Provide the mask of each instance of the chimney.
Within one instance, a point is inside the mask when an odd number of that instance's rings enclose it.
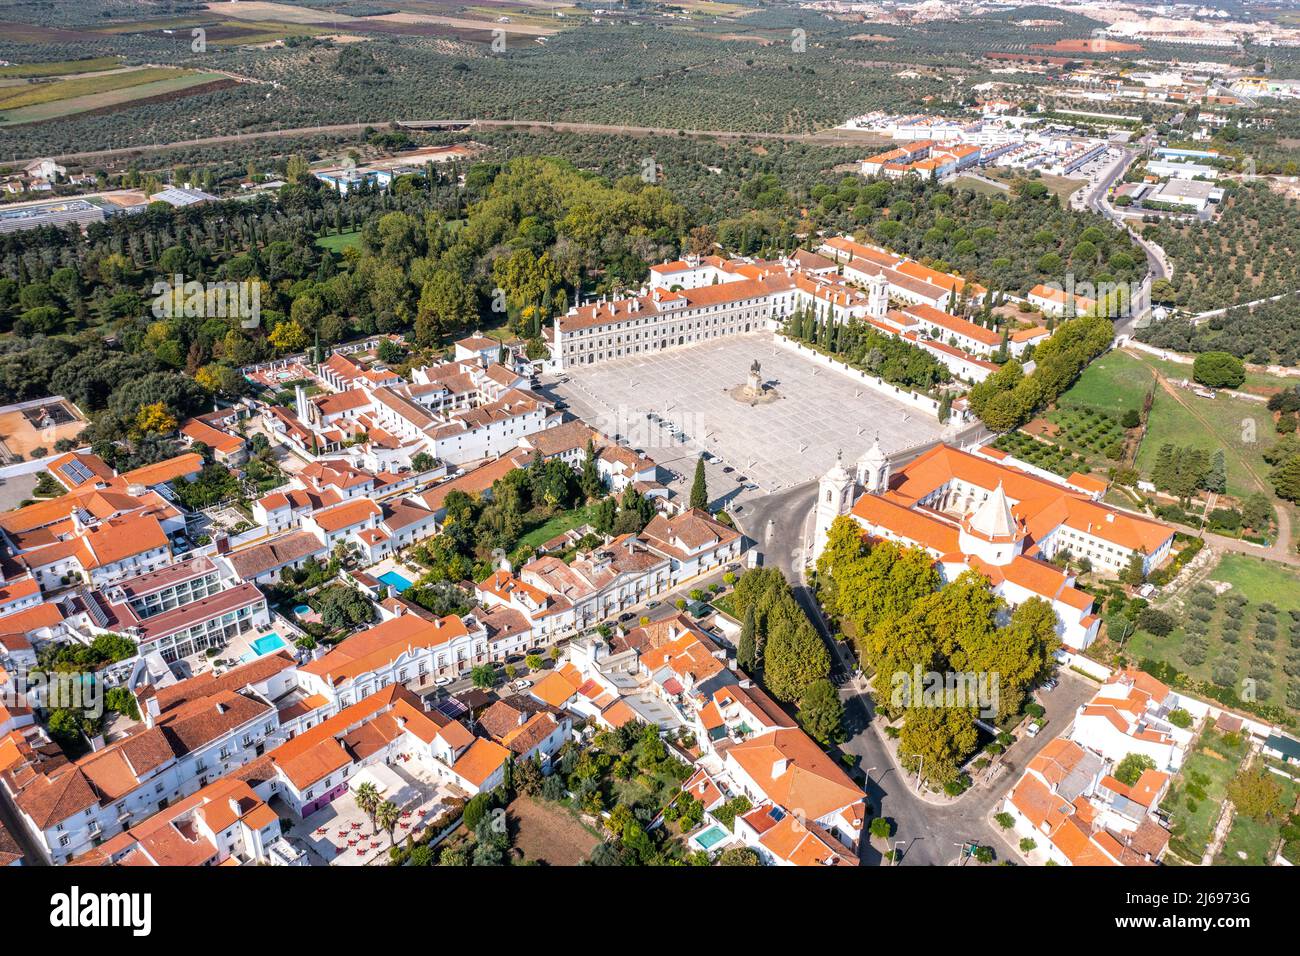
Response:
[[[772,767],[772,779],[778,779],[786,772],[789,762],[788,758],[783,757],[774,761]]]
[[[145,709],[147,714],[150,719],[148,722],[151,726],[154,719],[160,716],[160,707],[156,692],[149,697],[145,703]]]

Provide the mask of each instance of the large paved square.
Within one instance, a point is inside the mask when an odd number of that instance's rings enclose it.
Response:
[[[776,491],[820,477],[832,466],[838,448],[851,465],[870,445],[876,432],[887,454],[938,438],[945,430],[934,418],[856,382],[851,376],[821,366],[775,344],[771,332],[758,332],[570,370],[548,389],[568,403],[571,412],[606,434],[620,436],[625,444],[641,449],[658,463],[678,490],[689,486],[696,458],[705,451],[722,460],[706,466],[711,498],[725,502]],[[752,407],[732,397],[732,390],[745,384],[752,362],[761,362],[761,378],[780,397]],[[646,416],[654,412],[675,428],[658,426]],[[746,479],[759,487],[747,493],[740,490]],[[674,439],[673,429],[685,435]]]

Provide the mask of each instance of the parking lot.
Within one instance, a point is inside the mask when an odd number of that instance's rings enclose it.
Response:
[[[758,332],[573,370],[543,383],[543,389],[568,403],[569,411],[604,433],[646,453],[660,466],[660,478],[681,494],[688,494],[697,458],[706,453],[718,459],[705,465],[711,499],[725,504],[804,483],[821,476],[832,466],[838,448],[851,464],[869,447],[877,431],[885,453],[937,438],[944,429],[934,418],[859,384],[850,377],[812,363],[774,344],[771,332]],[[760,361],[762,381],[779,397],[753,406],[733,398],[732,391],[745,384],[751,363]]]

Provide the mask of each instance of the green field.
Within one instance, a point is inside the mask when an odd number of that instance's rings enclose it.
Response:
[[[521,536],[519,540],[519,549],[527,548],[531,550],[536,548],[545,542],[567,531],[590,522],[594,518],[595,506],[583,506],[553,516]]]
[[[187,75],[189,71],[173,68],[146,68],[117,71],[96,76],[21,85],[0,89],[0,110],[6,111],[128,88]]]
[[[1239,593],[1252,603],[1270,602],[1282,611],[1300,610],[1300,571],[1285,565],[1241,554],[1228,553],[1223,556],[1210,578],[1216,581],[1225,581],[1232,584],[1232,591]]]
[[[115,69],[121,65],[121,58],[116,56],[106,56],[89,59],[25,64],[15,64],[7,66],[0,66],[0,78],[29,78],[71,75]]]
[[[1243,498],[1259,490],[1272,496],[1267,477],[1271,469],[1262,457],[1263,449],[1275,439],[1271,415],[1264,406],[1219,393],[1214,399],[1200,397],[1189,390],[1179,389],[1177,398],[1160,389],[1157,393],[1147,421],[1147,430],[1137,457],[1137,468],[1149,476],[1162,445],[1168,443],[1178,446],[1201,448],[1213,453],[1222,447],[1225,453],[1227,468],[1227,493]]]
[[[1061,396],[1057,404],[1061,407],[1075,406],[1093,408],[1117,414],[1129,409],[1141,410],[1146,395],[1155,380],[1152,371],[1139,360],[1124,352],[1112,350],[1091,363],[1072,387]]]
[[[89,111],[129,105],[134,101],[181,92],[191,88],[230,79],[221,73],[200,73],[183,71],[166,71],[175,75],[136,85],[8,110],[0,110],[0,122],[11,125],[55,119]]]

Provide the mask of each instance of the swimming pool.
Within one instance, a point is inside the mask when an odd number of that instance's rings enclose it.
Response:
[[[719,825],[715,824],[691,837],[691,842],[695,843],[702,850],[709,850],[729,837],[730,833]]]
[[[293,610],[296,616],[303,617],[311,613],[311,607],[305,604],[295,606]]]
[[[390,571],[378,576],[378,580],[392,588],[395,593],[400,594],[412,586],[412,582],[406,577],[395,571]]]
[[[240,661],[245,663],[288,646],[285,640],[278,633],[271,632],[250,643],[250,651],[241,656]]]

